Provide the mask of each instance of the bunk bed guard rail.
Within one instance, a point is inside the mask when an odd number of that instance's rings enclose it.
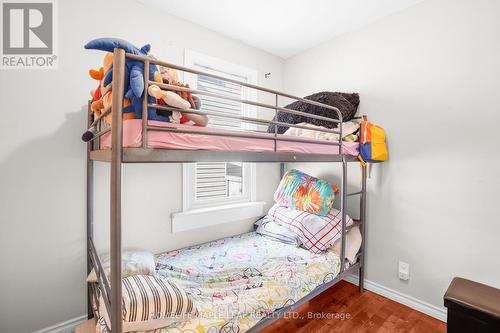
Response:
[[[343,117],[339,109],[333,106],[295,96],[245,82],[190,68],[169,63],[149,57],[125,53],[125,57],[144,63],[144,91],[146,95],[149,85],[154,84],[161,88],[173,91],[186,92],[244,104],[268,110],[274,111],[274,119],[277,119],[277,113],[282,112],[337,124],[337,129],[321,128],[314,129],[320,132],[339,134],[339,141],[321,140],[326,144],[342,147],[342,127]],[[188,88],[156,82],[149,80],[149,68],[150,64],[174,69],[198,75],[202,75],[262,92],[271,94],[275,96],[275,104],[273,105],[211,92]],[[211,135],[219,135],[250,138],[263,138],[276,141],[278,125],[304,129],[312,128],[298,124],[290,124],[258,117],[249,117],[224,114],[226,118],[239,120],[243,123],[262,125],[274,125],[274,138],[266,138],[247,131],[239,133],[223,133],[200,131],[195,128],[190,130],[167,127],[153,126],[148,124],[148,108],[152,108],[169,111],[180,111],[178,109],[162,105],[147,103],[147,98],[143,98],[142,113],[142,142],[143,148],[147,148],[149,130]],[[285,108],[279,106],[279,97],[286,98],[331,110],[336,113],[337,119],[322,116]],[[109,126],[101,130],[102,119],[111,112],[112,108],[108,107],[89,125],[88,131],[98,126],[98,131],[91,140],[95,140],[111,130]],[[217,112],[203,110],[185,109],[183,113],[203,114],[209,116],[220,116],[221,114]],[[298,137],[279,137],[283,141],[287,141],[311,143],[318,143],[318,140],[310,140]]]

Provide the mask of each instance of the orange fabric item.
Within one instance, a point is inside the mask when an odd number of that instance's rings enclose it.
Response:
[[[388,152],[386,142],[386,138],[384,129],[367,121],[365,117],[363,117],[361,125],[360,157],[363,162],[375,163],[385,161],[388,159]]]

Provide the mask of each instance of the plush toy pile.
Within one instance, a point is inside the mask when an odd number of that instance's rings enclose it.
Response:
[[[181,110],[192,109],[198,110],[202,107],[199,98],[186,92],[175,92],[161,89],[158,85],[151,85],[148,90],[148,95],[146,95],[144,81],[144,62],[137,60],[126,58],[125,65],[125,83],[123,101],[123,119],[142,119],[143,99],[147,98],[148,104],[161,104]],[[115,48],[123,49],[126,53],[153,57],[150,53],[151,46],[147,44],[140,48],[124,40],[116,38],[100,38],[91,41],[85,45],[85,48],[106,51],[102,66],[98,69],[91,69],[89,73],[91,77],[99,82],[98,87],[91,92],[91,109],[97,118],[104,110],[112,106],[113,52]],[[164,83],[189,88],[189,86],[178,82],[177,79],[168,79],[168,75],[172,78],[177,77],[174,70],[165,76],[156,65],[150,63],[148,80],[160,83]],[[167,122],[182,122],[182,114],[177,111],[158,110],[154,108],[148,108],[148,119]],[[85,132],[82,136],[82,140],[86,142],[91,140],[97,131],[95,127]],[[104,118],[104,123],[110,127],[112,117],[110,112]],[[202,116],[196,124],[205,126],[207,121]],[[186,122],[194,117],[190,117]]]

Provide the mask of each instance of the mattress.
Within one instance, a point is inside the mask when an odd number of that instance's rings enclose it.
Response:
[[[335,278],[339,272],[340,260],[331,250],[320,254],[314,254],[304,249],[269,239],[254,232],[252,232],[200,245],[157,255],[157,272],[160,277],[172,279],[189,293],[201,314],[198,318],[183,322],[157,331],[162,333],[185,332],[242,332],[249,329],[265,316],[282,307],[292,304],[314,290],[318,286]]]
[[[148,130],[148,147],[153,148],[160,148],[182,150],[238,151],[253,152],[274,152],[275,147],[274,140],[268,140],[274,138],[274,134],[252,132],[252,134],[258,134],[258,138],[245,138],[229,136],[231,134],[237,133],[241,134],[241,131],[224,130],[204,127],[195,127],[188,125],[170,123],[155,121],[147,121],[150,126],[172,127],[183,129],[193,129],[206,132],[207,134],[196,134]],[[281,152],[285,152],[325,154],[339,154],[339,147],[334,145],[328,144],[318,140],[318,143],[295,142],[279,140],[285,138],[290,139],[291,135],[280,135],[277,136],[276,147],[276,151]],[[128,148],[136,148],[142,146],[142,120],[138,119],[128,120],[123,122],[123,147]],[[357,156],[359,144],[356,142],[343,142],[343,146],[342,150],[344,154]],[[109,149],[111,146],[111,133],[107,132],[101,138],[101,149]],[[228,136],[218,136],[210,135],[209,133],[215,131],[218,133],[227,133]]]

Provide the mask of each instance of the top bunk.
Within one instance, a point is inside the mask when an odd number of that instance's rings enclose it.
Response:
[[[342,112],[336,107],[219,75],[161,61],[140,52],[126,48],[116,48],[105,57],[104,67],[100,69],[98,93],[88,104],[88,129],[81,139],[88,142],[88,160],[110,162],[116,157],[123,163],[145,163],[218,162],[230,161],[241,162],[357,162],[359,142],[346,139]],[[198,126],[182,124],[173,115],[181,111],[183,116],[194,114],[206,117],[217,117],[222,115],[208,107],[194,108],[192,103],[187,107],[172,107],[151,95],[151,86],[155,86],[163,92],[170,92],[181,95],[186,93],[260,109],[256,116],[224,114],[224,117],[241,123],[241,129],[236,130],[230,129]],[[274,95],[275,104],[267,104],[251,99],[244,99],[203,89],[193,89],[186,85],[161,81],[158,68],[167,68],[226,82],[262,93]],[[308,113],[279,106],[279,97],[332,111],[331,117]],[[279,112],[327,123],[329,127],[317,126],[303,123],[295,124],[278,121]],[[284,133],[278,133],[280,127],[290,128]],[[133,96],[138,85],[142,91]],[[106,61],[111,63],[106,74]],[[101,103],[96,111],[95,101]],[[270,129],[263,132],[264,126]]]

